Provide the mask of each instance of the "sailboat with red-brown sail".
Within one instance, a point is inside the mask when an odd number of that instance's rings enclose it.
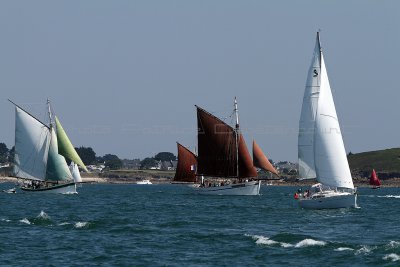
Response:
[[[197,190],[202,194],[227,195],[258,195],[260,188],[260,181],[255,179],[257,176],[257,172],[254,166],[250,155],[246,146],[244,138],[239,129],[239,119],[238,115],[237,102],[235,97],[234,104],[234,112],[236,120],[235,129],[220,119],[203,109],[197,106],[198,142],[198,157],[197,176],[202,176],[206,177],[199,188]]]
[[[196,171],[197,161],[197,156],[187,148],[179,143],[177,143],[178,153],[178,162],[174,178],[173,177],[173,182],[176,183],[196,183],[197,181]]]
[[[380,188],[381,184],[381,182],[376,173],[374,169],[373,168],[369,182],[369,183],[372,187],[370,188],[375,189],[376,189]]]

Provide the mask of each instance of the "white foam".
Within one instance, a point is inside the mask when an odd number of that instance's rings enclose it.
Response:
[[[383,196],[379,196],[377,197],[384,198],[400,198],[400,195],[387,195]]]
[[[51,218],[42,210],[38,216],[36,217],[39,218],[46,219],[47,220]]]
[[[326,245],[326,242],[322,241],[315,240],[311,239],[305,239],[299,242],[294,246],[297,248],[299,248],[311,246],[322,246]]]
[[[280,242],[281,247],[286,248],[293,247],[293,245],[288,243],[281,242],[281,244]]]
[[[78,194],[78,192],[66,192],[61,194],[65,195],[71,195]]]
[[[353,251],[354,249],[346,247],[340,247],[335,249],[333,250],[335,251],[339,251],[337,252],[346,251]]]
[[[74,226],[76,228],[82,228],[88,225],[88,222],[76,222]]]
[[[355,254],[357,255],[362,254],[369,254],[372,250],[373,248],[363,245],[365,246],[363,246],[359,249],[357,250]]]
[[[394,253],[393,253],[386,255],[382,258],[385,260],[391,260],[393,262],[398,261],[400,260],[400,256]]]
[[[8,222],[12,221],[11,220],[2,218],[1,221]]]
[[[257,242],[254,242],[258,245],[273,245],[279,243],[275,241],[270,239],[267,237],[259,235],[245,235],[248,236],[253,237],[251,238]]]
[[[400,246],[400,242],[396,241],[390,241],[386,246],[389,248],[398,248]]]
[[[66,225],[72,224],[68,222],[64,222],[57,225],[61,226]]]
[[[25,219],[19,220],[19,222],[24,223],[30,225],[31,223],[27,218],[23,218]]]

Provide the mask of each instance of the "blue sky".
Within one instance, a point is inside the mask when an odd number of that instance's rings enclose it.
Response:
[[[231,115],[234,95],[238,97],[240,120],[248,145],[254,137],[266,154],[274,160],[297,160],[297,132],[306,77],[314,46],[316,30],[321,29],[321,39],[330,81],[347,151],[359,152],[400,146],[398,121],[400,92],[397,78],[400,68],[399,1],[227,1],[112,1],[91,0],[85,1],[0,1],[0,86],[1,90],[0,107],[1,141],[12,147],[14,140],[14,108],[6,99],[12,99],[45,121],[45,99],[50,98],[56,113],[75,146],[91,146],[99,156],[110,152],[124,158],[143,158],[161,151],[176,152],[176,140],[192,148],[196,145],[196,124],[195,103],[222,118]]]

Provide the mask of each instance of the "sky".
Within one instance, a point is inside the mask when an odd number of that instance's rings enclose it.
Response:
[[[298,1],[278,0],[264,1],[206,0],[202,1],[182,0],[105,1],[101,0],[73,1],[11,1],[2,0],[0,5],[0,141],[11,147],[14,142],[14,107],[6,99],[11,99],[42,120],[46,122],[46,98],[50,99],[55,113],[75,146],[91,146],[98,156],[110,153],[123,158],[145,158],[162,151],[176,152],[176,140],[194,150],[197,142],[195,104],[230,122],[234,96],[238,98],[240,124],[249,148],[254,138],[270,159],[297,161],[297,144],[298,126],[307,73],[311,60],[317,31],[321,29],[321,41],[330,82],[347,152],[354,153],[400,146],[398,117],[400,96],[398,81],[400,66],[400,1],[374,1],[366,0],[330,1],[310,0]]]

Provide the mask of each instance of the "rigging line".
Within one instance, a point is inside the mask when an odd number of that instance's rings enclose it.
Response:
[[[49,126],[44,123],[30,113],[15,103],[9,99],[7,100],[23,111],[36,120],[40,123],[44,125],[46,128],[50,129]]]

